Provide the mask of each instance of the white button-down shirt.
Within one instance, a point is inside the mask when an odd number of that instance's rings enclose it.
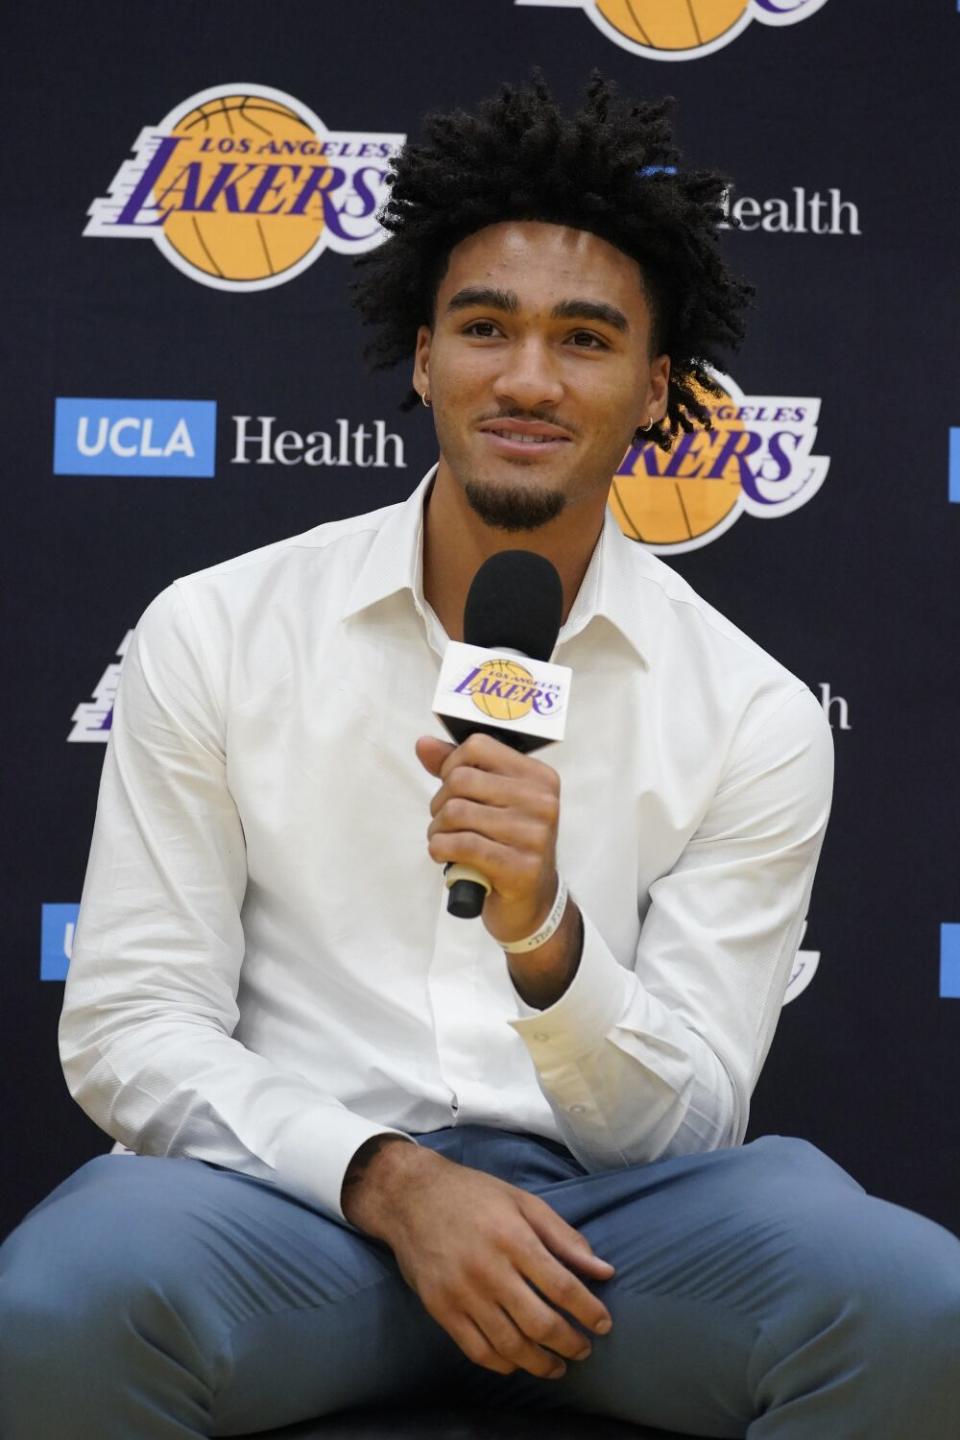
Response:
[[[525,1005],[510,982],[505,955],[481,924],[448,916],[441,868],[426,851],[430,801],[438,786],[413,753],[418,735],[444,732],[430,711],[446,637],[422,593],[422,509],[432,470],[407,502],[308,531],[173,582],[143,612],[127,652],[117,695],[60,1026],[61,1057],[70,1092],[99,1127],[138,1153],[194,1157],[269,1180],[340,1219],[341,1179],[359,1145],[380,1132],[418,1133],[469,1121],[561,1140],[589,1171],[743,1143],[751,1093],[768,1052],[796,954],[829,810],[833,755],[829,727],[812,692],[715,611],[661,561],[623,536],[610,513],[553,656],[575,675],[565,741],[537,752],[562,777],[558,862],[585,920],[582,962],[565,994],[542,1012]]]

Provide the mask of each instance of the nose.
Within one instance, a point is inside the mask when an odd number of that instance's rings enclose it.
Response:
[[[555,407],[563,397],[564,389],[558,364],[549,347],[541,338],[531,335],[518,340],[506,351],[503,364],[494,381],[494,393],[501,406],[515,407],[525,411],[533,411],[545,407]]]

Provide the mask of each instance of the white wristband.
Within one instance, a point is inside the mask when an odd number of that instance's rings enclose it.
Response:
[[[562,876],[559,876],[557,894],[550,912],[541,926],[526,939],[511,943],[499,942],[504,951],[514,954],[529,952],[539,947],[552,937],[561,924],[566,908],[568,896],[568,888]]]

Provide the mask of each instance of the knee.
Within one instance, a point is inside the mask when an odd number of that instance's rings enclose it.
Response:
[[[869,1315],[871,1327],[888,1340],[892,1354],[898,1352],[902,1360],[912,1343],[928,1349],[947,1338],[955,1356],[960,1354],[960,1240],[938,1224],[921,1215],[877,1198],[865,1196],[841,1230],[840,1240],[845,1248],[845,1279],[851,1291],[862,1298],[864,1312]]]
[[[855,1334],[879,1355],[888,1354],[892,1364],[905,1365],[914,1346],[928,1355],[941,1344],[956,1366],[960,1348],[960,1240],[942,1227],[920,1215],[854,1189],[832,1189],[822,1194],[813,1186],[808,1194],[799,1191],[793,1206],[782,1216],[788,1260],[778,1276],[788,1311],[813,1334],[835,1326]]]
[[[144,1434],[142,1404],[203,1419],[222,1370],[226,1347],[214,1304],[205,1306],[199,1228],[203,1218],[189,1173],[168,1169],[191,1161],[136,1161],[109,1155],[82,1168],[25,1219],[0,1250],[0,1431],[20,1436],[47,1435]],[[208,1431],[183,1428],[182,1434]]]
[[[765,1135],[743,1147],[740,1153],[745,1159],[749,1156],[751,1165],[761,1185],[789,1191],[798,1186],[808,1191],[826,1188],[833,1194],[838,1187],[862,1196],[866,1193],[861,1185],[837,1163],[811,1142],[799,1137],[772,1135]]]
[[[865,1434],[910,1435],[919,1413],[930,1418],[929,1436],[952,1434],[944,1418],[955,1413],[960,1387],[960,1240],[930,1220],[873,1197],[851,1193],[851,1199],[822,1214],[810,1209],[792,1214],[780,1254],[790,1258],[771,1268],[761,1288],[765,1299],[748,1372],[754,1395],[767,1407],[779,1402],[799,1372],[804,1389],[850,1385],[871,1418]]]
[[[746,1171],[741,1170],[736,1197],[736,1214],[766,1255],[768,1275],[784,1296],[805,1297],[810,1304],[838,1305],[859,1298],[875,1315],[897,1310],[935,1319],[956,1314],[960,1303],[960,1240],[943,1227],[921,1215],[871,1195],[827,1155],[803,1139],[768,1135],[742,1149]]]
[[[103,1156],[80,1169],[20,1224],[0,1249],[0,1330],[5,1335],[4,1349],[14,1348],[25,1362],[33,1354],[74,1354],[106,1342],[133,1319],[188,1295],[196,1283],[196,1258],[167,1189],[156,1184],[156,1175],[145,1173],[153,1167],[118,1156]]]

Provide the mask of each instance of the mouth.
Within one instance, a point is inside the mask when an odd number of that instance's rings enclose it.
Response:
[[[526,460],[555,454],[572,443],[572,437],[560,427],[546,422],[522,421],[511,419],[498,419],[484,422],[478,427],[484,441],[495,453],[507,456],[520,456]]]

